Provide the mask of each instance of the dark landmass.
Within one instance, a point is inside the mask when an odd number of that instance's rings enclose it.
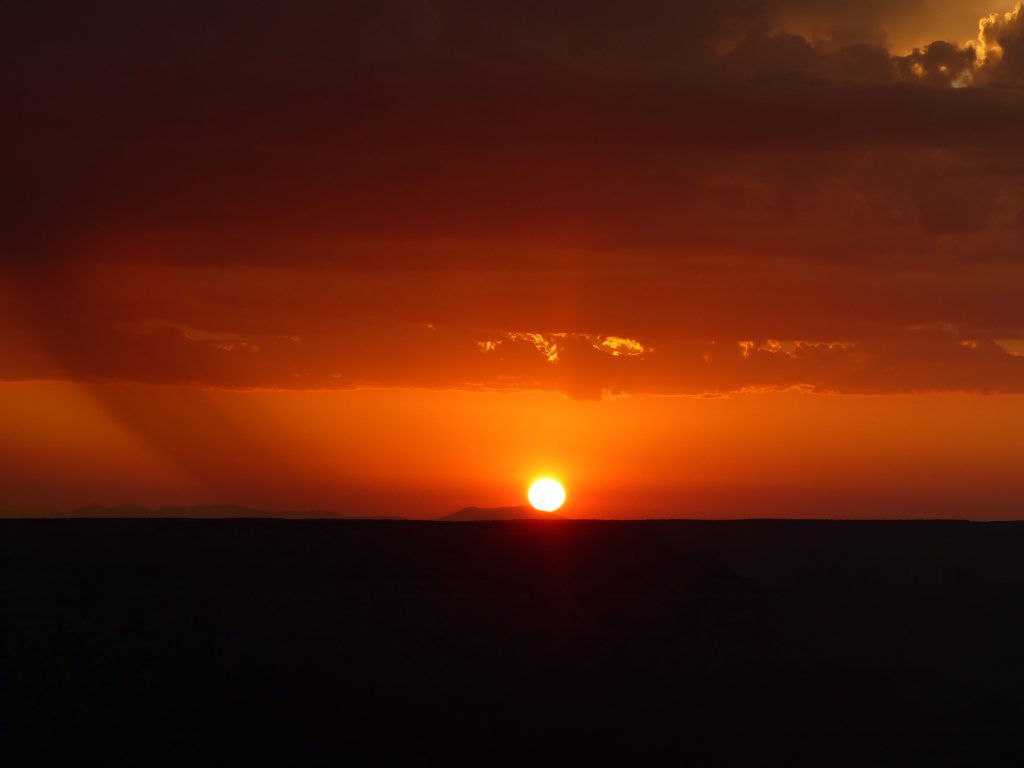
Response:
[[[487,508],[475,507],[466,507],[441,518],[439,520],[456,522],[461,521],[490,521],[539,519],[563,519],[561,515],[555,513],[539,511],[528,505],[516,506]]]
[[[523,521],[452,525],[425,522],[100,520],[0,521],[0,721],[7,755],[17,743],[31,747],[35,765],[51,757],[79,760],[234,764],[259,757],[290,765],[347,757],[349,762],[445,763],[474,765],[609,762],[644,766],[666,756],[695,765],[759,765],[766,757],[819,766],[1019,765],[1024,695],[1024,524],[947,522],[643,522]]]

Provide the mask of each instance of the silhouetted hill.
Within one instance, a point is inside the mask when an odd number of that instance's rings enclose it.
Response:
[[[499,521],[533,519],[563,519],[560,514],[548,512],[541,512],[528,505],[486,508],[472,506],[466,507],[439,519],[445,521]]]

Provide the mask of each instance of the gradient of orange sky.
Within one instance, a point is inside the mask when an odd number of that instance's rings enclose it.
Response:
[[[0,384],[0,481],[9,511],[40,512],[93,502],[150,504],[236,503],[260,508],[320,509],[341,514],[435,517],[467,505],[523,504],[527,482],[546,473],[563,479],[570,494],[566,515],[635,517],[673,515],[688,517],[782,516],[851,517],[955,516],[984,518],[1020,516],[1024,487],[1018,459],[1024,452],[1024,396],[929,395],[895,396],[832,396],[780,391],[715,398],[632,396],[601,401],[575,401],[550,392],[497,393],[387,389],[335,391],[232,391],[182,387],[29,382]]]
[[[438,516],[464,506],[522,504],[530,479],[548,473],[567,483],[570,516],[1020,517],[1024,485],[1018,466],[1024,450],[1024,5],[1014,0],[549,0],[543,3],[323,0],[247,6],[183,0],[166,9],[124,0],[19,7],[0,29],[7,118],[0,125],[6,183],[0,193],[0,511],[37,513],[89,504],[231,504],[343,514]]]

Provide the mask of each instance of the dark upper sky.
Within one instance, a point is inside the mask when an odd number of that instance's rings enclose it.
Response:
[[[231,3],[20,3],[5,8],[0,40],[5,181],[0,216],[0,378],[139,381],[237,387],[344,387],[368,385],[555,389],[583,399],[611,392],[699,393],[794,386],[837,392],[1024,391],[1024,14],[1008,7],[982,7],[956,36],[909,50],[914,30],[947,29],[962,3],[791,0],[523,2],[380,0],[367,2]]]

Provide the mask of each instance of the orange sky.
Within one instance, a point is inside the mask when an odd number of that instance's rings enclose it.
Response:
[[[551,392],[479,393],[401,389],[245,392],[164,386],[27,382],[0,385],[2,482],[9,505],[35,512],[93,502],[150,504],[233,503],[263,508],[316,509],[347,514],[437,516],[466,505],[522,504],[528,480],[547,473],[563,479],[571,495],[565,514],[584,516],[927,516],[1004,517],[1018,515],[1024,480],[1018,470],[1024,444],[1023,396],[929,395],[891,396],[837,396],[784,392],[712,398],[633,396],[603,401],[576,401]]]
[[[91,503],[236,504],[424,517],[466,506],[520,503],[527,480],[542,471],[565,479],[573,515],[1019,516],[1024,374],[1024,5],[932,0],[720,0],[710,3],[610,0],[483,4],[458,0],[324,1],[253,7],[244,22],[224,6],[188,0],[165,12],[125,0],[104,0],[98,6],[19,10],[0,33],[9,118],[0,129],[7,183],[0,200],[0,510],[36,512]]]

